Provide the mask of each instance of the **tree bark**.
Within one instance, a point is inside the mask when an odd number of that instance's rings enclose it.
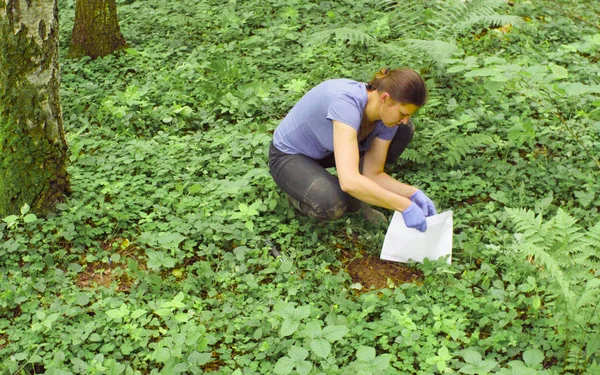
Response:
[[[65,138],[59,92],[58,37],[58,11],[57,0],[5,0],[0,5],[0,217],[15,213],[26,203],[38,214],[47,213],[70,192],[69,186],[67,143]]]
[[[120,30],[117,13],[116,0],[77,0],[76,5],[76,12],[71,44],[68,57],[77,58],[88,56],[95,58],[102,57],[122,49],[127,48],[127,44]]]

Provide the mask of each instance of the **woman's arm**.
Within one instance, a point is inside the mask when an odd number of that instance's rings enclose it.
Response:
[[[359,170],[359,158],[357,132],[349,125],[333,120],[334,155],[341,189],[354,197],[366,203],[402,212],[410,206],[411,202],[404,194],[397,193],[395,189],[401,189],[397,192],[409,193],[407,186],[396,181],[397,186],[389,180],[395,181],[383,172],[383,167],[387,150],[385,141],[375,139],[373,147],[377,141],[376,151],[369,158],[368,165],[369,177],[361,174]],[[381,161],[380,167],[375,166]],[[380,169],[379,173],[373,172]],[[384,153],[381,149],[386,148]],[[383,160],[380,159],[383,153]],[[386,176],[381,176],[382,172]]]
[[[362,174],[372,180],[385,189],[406,198],[410,198],[418,189],[410,185],[399,182],[384,172],[384,167],[390,142],[379,138],[375,138],[370,148],[366,153],[363,160],[363,172]]]

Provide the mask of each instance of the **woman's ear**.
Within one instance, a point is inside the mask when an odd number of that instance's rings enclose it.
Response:
[[[389,93],[385,92],[380,95],[380,102],[383,103],[387,103],[391,98]]]

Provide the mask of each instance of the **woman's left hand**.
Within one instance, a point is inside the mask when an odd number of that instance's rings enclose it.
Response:
[[[428,217],[437,214],[433,201],[424,194],[421,190],[417,190],[414,194],[410,196],[410,200],[420,207],[424,213],[426,217]]]

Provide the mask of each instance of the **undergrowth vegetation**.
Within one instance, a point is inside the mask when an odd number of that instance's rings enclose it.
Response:
[[[93,60],[61,60],[63,113],[70,147],[72,194],[50,217],[39,218],[26,207],[0,222],[0,372],[4,374],[448,374],[600,374],[600,220],[600,17],[593,1],[467,1],[396,2],[267,0],[193,1],[121,0],[118,4],[121,28],[130,47],[124,54]],[[376,289],[353,282],[341,253],[378,254],[385,233],[352,216],[329,224],[296,217],[268,174],[266,156],[273,129],[304,92],[326,78],[345,77],[366,81],[383,66],[409,66],[422,72],[430,88],[430,102],[416,116],[417,137],[389,173],[428,192],[440,210],[454,210],[453,265],[441,260],[412,265],[422,274],[420,281]],[[62,57],[66,55],[74,14],[74,0],[60,1]]]

